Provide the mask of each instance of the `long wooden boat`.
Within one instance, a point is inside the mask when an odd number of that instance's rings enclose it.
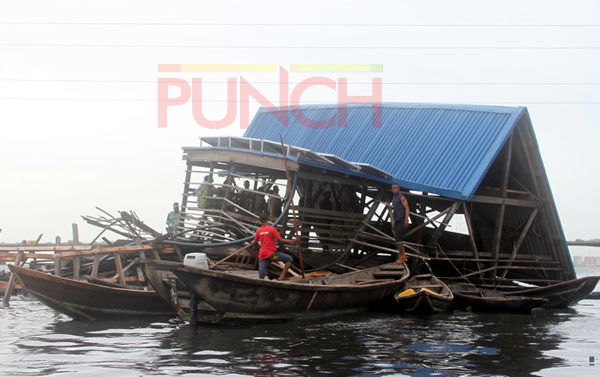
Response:
[[[448,309],[454,298],[454,296],[450,288],[435,276],[431,274],[419,274],[411,277],[407,282],[407,289],[396,293],[394,297],[397,304],[397,308],[405,312],[423,314],[433,314],[443,312]]]
[[[510,294],[531,297],[543,298],[548,300],[543,307],[554,308],[567,307],[587,297],[594,289],[600,279],[600,276],[590,276],[562,282],[540,287],[529,288],[511,291]]]
[[[355,310],[380,305],[388,305],[396,291],[404,288],[410,273],[405,264],[387,264],[376,267],[343,274],[286,281],[260,280],[256,271],[233,271],[225,272],[202,269],[187,266],[174,269],[174,274],[225,318],[290,318],[310,314],[350,309]]]
[[[548,303],[548,299],[539,297],[529,297],[521,295],[504,293],[474,286],[456,284],[458,285],[449,285],[454,295],[454,300],[452,306],[453,308],[464,310],[469,308],[474,311],[509,312],[530,312],[532,308],[540,307]]]
[[[174,314],[172,308],[162,300],[156,291],[118,288],[65,278],[21,267],[10,265],[9,267],[24,288],[40,301],[50,307],[75,319],[91,320],[137,316],[170,316]]]

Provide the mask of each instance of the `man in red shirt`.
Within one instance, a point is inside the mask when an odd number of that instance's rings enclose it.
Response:
[[[290,255],[277,251],[276,240],[280,243],[296,243],[295,239],[286,240],[281,237],[275,228],[268,223],[268,215],[265,213],[260,213],[260,220],[262,224],[257,230],[253,243],[254,244],[260,241],[259,262],[259,279],[263,279],[265,277],[267,268],[271,260],[277,261],[281,261],[285,263],[284,267],[278,279],[279,280],[284,280],[287,272],[292,263],[293,259]]]

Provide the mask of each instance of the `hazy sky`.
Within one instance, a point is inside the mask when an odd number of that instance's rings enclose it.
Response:
[[[186,2],[124,1],[33,1],[3,2],[0,6],[0,224],[0,243],[36,238],[42,232],[46,242],[59,235],[65,240],[71,239],[71,223],[78,221],[82,240],[90,240],[99,230],[82,222],[80,214],[96,214],[95,205],[110,210],[134,210],[147,223],[161,230],[172,202],[180,199],[184,177],[181,147],[197,145],[199,135],[242,135],[238,119],[223,130],[210,130],[195,123],[189,103],[168,110],[169,127],[158,129],[157,110],[157,78],[204,79],[205,116],[219,119],[227,110],[225,79],[243,77],[278,105],[278,73],[158,73],[158,64],[231,64],[250,63],[275,64],[288,69],[292,63],[383,64],[383,73],[323,73],[316,76],[348,79],[351,95],[370,95],[370,79],[380,77],[383,82],[383,99],[387,102],[425,102],[524,105],[529,109],[567,238],[600,238],[600,228],[595,219],[600,211],[598,155],[600,108],[600,1],[520,1],[394,1],[384,2],[320,1],[287,2],[275,1]],[[307,90],[302,98],[305,103],[334,102],[334,91],[323,88]],[[316,74],[289,73],[292,84]],[[257,103],[250,103],[251,118],[256,110]]]

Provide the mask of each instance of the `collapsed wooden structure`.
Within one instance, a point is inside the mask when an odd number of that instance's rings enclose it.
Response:
[[[240,287],[215,289],[215,297],[223,294],[223,305],[239,304],[242,299],[232,299],[234,292],[250,298],[256,274],[257,251],[245,245],[254,238],[260,213],[265,211],[284,238],[300,237],[299,244],[287,248],[304,266],[289,271],[299,285],[335,279],[396,260],[397,249],[391,230],[391,183],[400,185],[411,209],[404,243],[411,258],[411,272],[427,270],[419,276],[439,283],[417,283],[415,287],[444,286],[443,282],[475,289],[481,296],[477,300],[486,302],[498,297],[514,299],[519,295],[538,297],[536,305],[566,306],[587,295],[594,288],[600,276],[575,280],[575,274],[527,110],[519,107],[396,104],[311,106],[260,110],[244,137],[202,137],[199,147],[184,147],[186,168],[181,207],[175,225],[164,235],[143,223],[133,211],[113,215],[99,208],[100,216],[83,216],[85,221],[102,229],[92,242],[102,238],[110,247],[75,246],[34,246],[0,248],[0,262],[14,262],[11,268],[29,277],[30,290],[50,306],[87,319],[103,315],[103,307],[90,306],[90,313],[71,313],[83,294],[49,296],[43,293],[45,280],[81,293],[91,291],[90,284],[77,284],[80,279],[115,289],[132,288],[128,294],[144,301],[138,290],[150,284],[164,301],[154,313],[163,313],[165,302],[184,318],[195,318],[195,295],[185,291],[217,265],[223,271],[219,279],[230,280],[237,272],[249,278]],[[184,256],[191,251],[202,251],[217,262],[209,261],[209,269],[193,269],[195,278],[184,283],[176,271],[183,271]],[[107,231],[125,238],[121,247],[103,237]],[[15,283],[13,275],[6,284],[5,306]],[[308,313],[317,293],[311,293],[302,308]],[[205,289],[196,288],[195,293],[210,302]],[[139,313],[126,305],[117,305],[116,310]],[[264,299],[265,310],[282,310]],[[56,276],[19,268],[28,262],[30,267]],[[206,304],[208,316],[212,322],[215,309]],[[244,304],[235,310],[247,314]],[[272,271],[284,265],[271,263]],[[389,278],[390,270],[377,277]],[[356,284],[373,284],[370,279]]]
[[[426,261],[435,274],[446,281],[468,282],[487,287],[514,287],[516,281],[541,286],[576,278],[529,117],[525,108],[478,106],[383,104],[382,125],[374,126],[371,105],[323,106],[260,110],[244,137],[206,137],[201,139],[201,146],[184,148],[184,159],[187,165],[178,231],[168,243],[189,248],[229,247],[250,239],[258,225],[258,213],[269,209],[265,199],[273,201],[279,207],[272,218],[286,237],[292,237],[292,217],[301,219],[302,247],[307,250],[305,261],[309,270],[328,269],[346,271],[392,260],[396,250],[390,226],[391,183],[399,183],[410,204],[410,227],[406,234],[406,247],[413,258]],[[333,122],[325,129],[311,128],[299,123],[298,119],[339,119],[344,109],[344,128]],[[285,192],[286,179],[279,140],[280,134],[287,143],[285,147],[293,177],[292,192]],[[408,146],[414,155],[397,155],[394,151]],[[296,205],[295,213],[289,204],[292,200]],[[282,125],[282,118],[292,124]]]

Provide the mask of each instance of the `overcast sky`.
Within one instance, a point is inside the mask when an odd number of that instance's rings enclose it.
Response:
[[[383,79],[383,101],[522,105],[528,107],[567,238],[600,238],[600,228],[596,220],[600,205],[596,196],[600,177],[597,146],[600,134],[600,1],[521,1],[395,1],[383,2],[319,1],[286,2],[276,1],[185,2],[125,1],[34,1],[2,2],[0,15],[0,242],[17,242],[44,233],[44,241],[71,238],[71,223],[78,222],[82,240],[91,240],[99,230],[82,222],[80,214],[96,214],[95,205],[111,211],[133,210],[150,225],[161,230],[172,202],[180,200],[184,175],[181,147],[197,145],[199,135],[241,135],[238,102],[236,121],[221,130],[210,130],[195,123],[189,104],[168,109],[168,128],[158,128],[157,105],[157,79],[163,77],[203,79],[204,114],[218,120],[227,110],[225,79],[243,77],[278,105],[278,73],[158,73],[158,64],[275,64],[288,70],[291,64],[322,63],[351,64],[383,64],[383,73],[290,73],[290,85],[309,77],[347,78],[352,95],[369,95],[371,78]],[[306,90],[302,103],[335,102],[335,92],[325,88]],[[251,118],[259,105],[252,101],[249,112]]]

